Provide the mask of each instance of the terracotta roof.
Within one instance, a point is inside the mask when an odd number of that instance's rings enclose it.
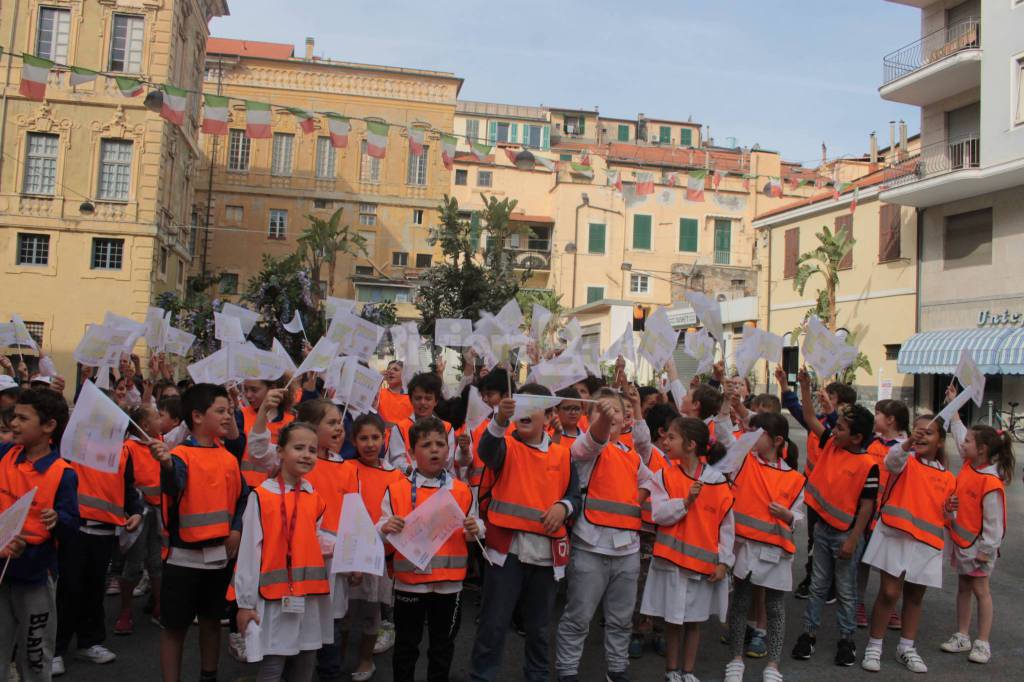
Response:
[[[456,151],[453,161],[460,163],[472,163],[484,165],[495,165],[495,156],[492,154],[480,159],[473,152],[460,152]]]
[[[554,224],[555,221],[552,217],[539,215],[534,215],[519,213],[511,213],[510,219],[517,222],[549,224]]]
[[[830,189],[811,196],[779,207],[755,216],[754,221],[760,220],[781,214],[800,208],[827,201],[834,200],[834,190]],[[842,191],[841,195],[848,195],[858,189],[880,185],[885,180],[885,170],[883,169],[862,177],[853,181]]]
[[[242,56],[275,59],[288,59],[294,57],[294,46],[288,44],[210,37],[207,41],[207,54],[226,54]]]

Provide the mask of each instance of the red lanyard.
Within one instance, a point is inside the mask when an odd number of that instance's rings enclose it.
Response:
[[[295,502],[290,521],[288,519],[285,499],[286,495],[285,484],[282,477],[278,476],[278,481],[281,494],[281,513],[283,525],[282,529],[285,536],[286,548],[286,568],[289,593],[293,592],[292,587],[293,583],[292,566],[292,546],[297,520],[297,515],[299,506],[301,490],[301,480],[294,488],[295,498]]]

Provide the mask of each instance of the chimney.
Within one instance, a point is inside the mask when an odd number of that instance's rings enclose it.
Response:
[[[822,165],[827,165],[827,144],[823,141],[821,145],[821,159]]]
[[[904,159],[907,155],[908,149],[908,136],[907,125],[904,120],[899,120],[899,137],[900,157]]]
[[[896,141],[895,125],[895,121],[890,120],[889,125],[889,141],[888,156],[891,160],[895,158]]]
[[[315,42],[313,37],[307,37],[305,40],[305,61],[312,61],[313,59],[314,46]]]
[[[878,164],[878,152],[877,135],[875,131],[872,131],[869,138],[870,160],[870,164]]]

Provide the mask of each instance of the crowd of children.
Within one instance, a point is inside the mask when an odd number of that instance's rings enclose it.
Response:
[[[825,603],[838,600],[835,664],[857,663],[856,628],[868,628],[861,667],[879,672],[886,629],[900,629],[895,659],[913,673],[928,671],[917,641],[926,590],[941,587],[944,566],[957,573],[956,630],[940,650],[988,663],[993,610],[989,585],[1006,527],[1005,489],[1016,465],[1007,433],[911,413],[902,402],[885,399],[868,411],[850,386],[832,382],[814,396],[809,375],[800,371],[794,392],[780,368],[775,375],[782,395],[750,395],[745,380],[726,378],[719,364],[708,381],[683,386],[670,362],[660,389],[628,383],[621,358],[608,385],[592,377],[556,393],[535,382],[517,386],[506,368],[479,369],[471,354],[460,390],[447,398],[439,371],[416,374],[404,385],[401,362],[389,364],[375,412],[356,416],[314,376],[222,386],[173,382],[170,366],[154,355],[145,379],[136,357],[124,358],[107,393],[133,420],[114,473],[62,460],[58,452],[70,409],[55,378],[0,375],[0,512],[36,489],[21,535],[0,550],[0,653],[26,682],[46,681],[65,673],[73,658],[103,665],[117,657],[106,645],[104,594],[121,594],[114,635],[134,632],[133,598],[151,592],[144,609],[161,627],[159,661],[164,682],[180,681],[186,633],[198,623],[202,682],[216,681],[223,620],[230,619],[229,649],[238,659],[258,664],[258,682],[340,680],[350,637],[358,642],[359,661],[345,679],[370,680],[376,673],[374,656],[391,647],[393,680],[412,682],[426,629],[427,681],[449,680],[467,579],[479,585],[480,607],[468,669],[473,682],[498,680],[509,630],[525,635],[521,672],[525,680],[578,681],[584,643],[600,607],[607,681],[624,682],[648,641],[665,656],[666,682],[694,682],[703,622],[717,618],[730,651],[725,682],[742,682],[746,657],[766,657],[763,680],[781,682],[787,594],[807,600],[802,629],[790,655],[800,661],[814,656]],[[447,491],[466,519],[422,568],[387,542],[428,499]],[[330,572],[342,518],[351,513],[345,495],[361,501],[387,549],[385,575]],[[807,576],[793,589],[798,526],[807,518]],[[808,431],[802,472],[783,407]],[[948,428],[963,462],[956,477],[949,471]],[[875,603],[866,609],[863,596],[872,571],[880,577]],[[473,400],[492,412],[478,424],[467,419]],[[969,635],[974,601],[979,615],[976,637]],[[562,581],[566,606],[555,614]]]

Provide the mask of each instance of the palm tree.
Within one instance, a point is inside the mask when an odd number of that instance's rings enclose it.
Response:
[[[338,254],[366,255],[366,238],[352,231],[349,226],[339,227],[340,218],[344,208],[338,208],[327,221],[312,215],[307,215],[310,224],[298,239],[300,256],[307,264],[316,284],[317,297],[322,296],[319,286],[322,265],[326,263],[328,267],[327,294],[333,295]]]
[[[797,270],[794,280],[794,289],[803,295],[808,282],[814,275],[821,275],[824,279],[825,288],[819,290],[815,309],[810,311],[826,322],[829,329],[834,332],[837,326],[836,291],[839,281],[839,270],[841,262],[852,250],[856,240],[846,232],[831,232],[827,226],[823,226],[823,231],[817,234],[819,245],[815,248],[800,255],[797,261]]]

